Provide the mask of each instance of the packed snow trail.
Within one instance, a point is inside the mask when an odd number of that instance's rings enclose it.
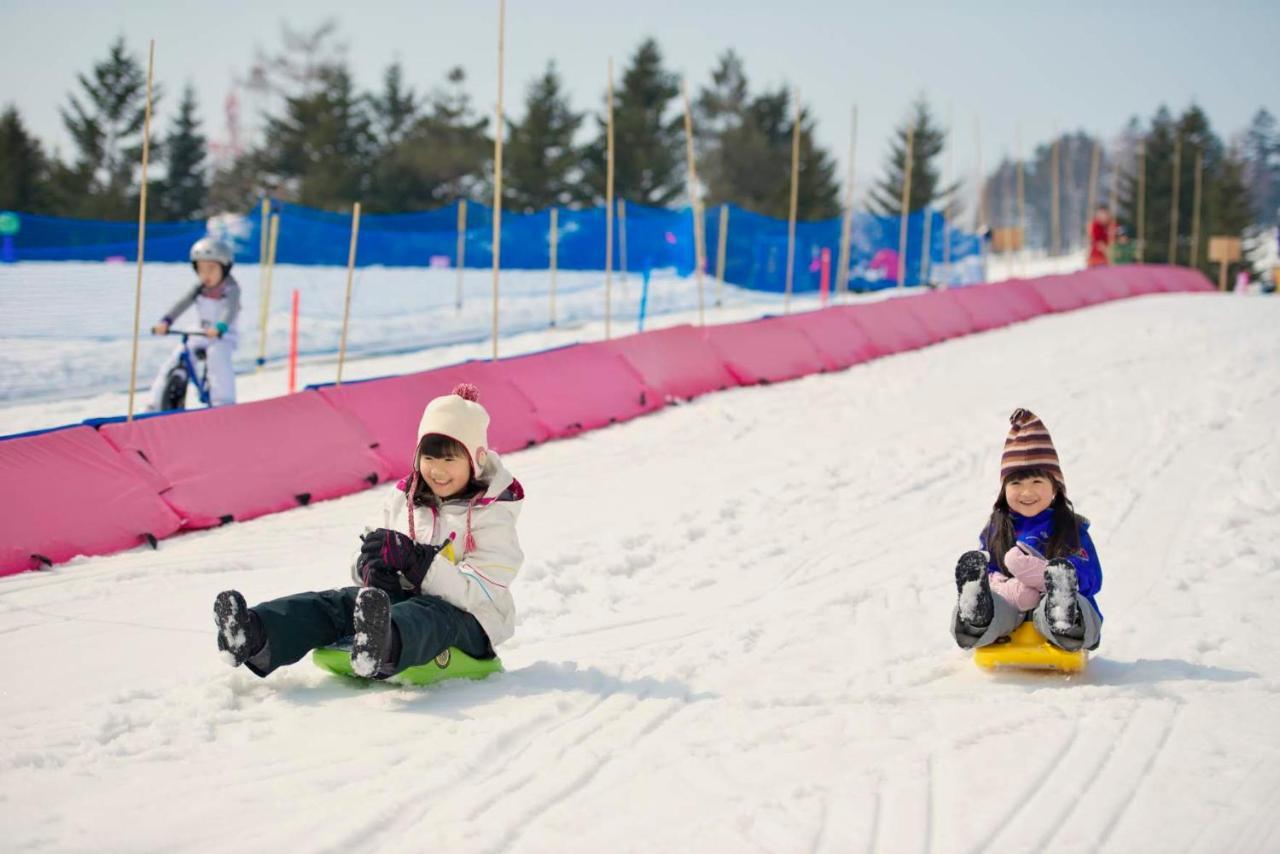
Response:
[[[0,820],[7,850],[168,850],[617,851],[1277,851],[1280,841],[1280,641],[1275,630],[1280,597],[1280,299],[1152,295],[1057,316],[796,382],[720,393],[623,425],[507,457],[529,494],[520,532],[529,559],[514,589],[521,615],[515,639],[501,649],[508,671],[485,681],[416,689],[349,683],[301,663],[261,681],[218,660],[210,611],[216,592],[235,586],[251,601],[342,584],[358,530],[388,488],[163,542],[160,549],[89,559],[0,581],[0,635],[7,671],[0,690]],[[1105,571],[1103,644],[1082,677],[985,674],[947,636],[956,556],[970,548],[995,496],[1008,414],[1016,405],[1032,408],[1051,429],[1075,505],[1089,517]],[[88,513],[69,484],[67,524]]]

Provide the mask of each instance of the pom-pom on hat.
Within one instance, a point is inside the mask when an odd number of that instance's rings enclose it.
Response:
[[[435,398],[426,406],[419,425],[417,440],[419,444],[424,436],[431,434],[439,434],[455,440],[466,448],[472,464],[473,474],[478,478],[483,467],[483,457],[488,448],[487,431],[491,418],[479,401],[479,392],[476,386],[468,383],[460,383],[450,394]],[[414,471],[417,467],[416,451],[415,447]]]
[[[1019,407],[1010,416],[1011,427],[1004,446],[1001,463],[1001,478],[1002,484],[1013,474],[1021,470],[1044,469],[1059,485],[1066,486],[1057,453],[1049,433],[1042,421],[1031,411]]]

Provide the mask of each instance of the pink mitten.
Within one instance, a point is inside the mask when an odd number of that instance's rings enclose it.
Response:
[[[1045,590],[1044,576],[1047,563],[1044,559],[1025,553],[1015,546],[1008,551],[1004,558],[1004,564],[1011,574],[1025,585],[1042,592]]]

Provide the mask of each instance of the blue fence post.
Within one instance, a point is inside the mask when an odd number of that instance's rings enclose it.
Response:
[[[647,306],[652,268],[652,263],[650,258],[646,257],[643,272],[642,294],[640,303],[638,319],[638,331],[643,332],[647,310]]]

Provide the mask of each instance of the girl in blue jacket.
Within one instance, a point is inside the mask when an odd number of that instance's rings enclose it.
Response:
[[[1068,498],[1058,456],[1045,426],[1032,412],[1020,408],[1013,413],[1002,459],[1002,486],[990,518],[979,539],[983,550],[967,552],[958,559],[955,575],[958,597],[952,620],[952,635],[962,648],[990,645],[1009,634],[1028,618],[1049,642],[1065,650],[1094,649],[1099,645],[1102,617],[1095,598],[1102,585],[1102,570],[1089,532],[1089,521],[1077,514]]]

